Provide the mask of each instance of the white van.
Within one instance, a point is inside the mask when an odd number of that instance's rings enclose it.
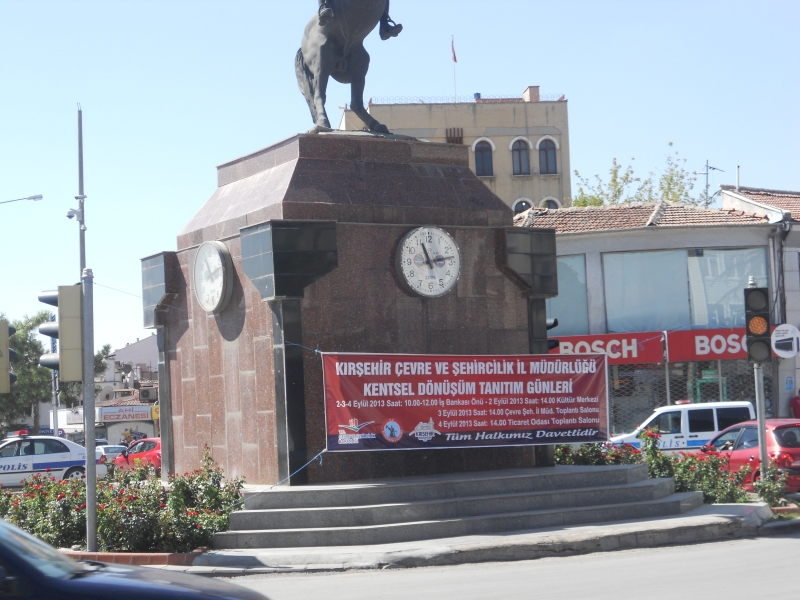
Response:
[[[629,444],[637,448],[641,445],[638,435],[648,428],[660,433],[659,448],[666,451],[697,451],[719,432],[735,424],[756,418],[753,405],[746,401],[732,402],[695,403],[662,407],[656,409],[651,417],[649,418],[632,433],[612,437],[610,442],[616,445]]]

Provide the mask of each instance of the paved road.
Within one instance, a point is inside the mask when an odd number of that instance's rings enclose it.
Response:
[[[711,598],[796,598],[800,587],[800,575],[797,569],[800,534],[793,535],[658,549],[618,552],[510,563],[497,563],[446,567],[302,575],[279,575],[234,579],[234,583],[259,591],[274,600],[309,600],[339,598],[350,600],[419,600],[425,598],[471,600],[572,600],[621,600],[625,598],[704,600]]]

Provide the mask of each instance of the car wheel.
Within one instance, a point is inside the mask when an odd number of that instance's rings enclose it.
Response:
[[[63,479],[68,480],[83,479],[85,472],[83,468],[78,467],[74,467],[66,472]]]

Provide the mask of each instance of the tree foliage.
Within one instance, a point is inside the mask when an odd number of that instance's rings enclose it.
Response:
[[[39,360],[45,349],[37,337],[39,325],[50,320],[50,314],[45,310],[31,317],[26,316],[21,320],[16,320],[11,323],[17,332],[9,339],[9,345],[18,355],[12,365],[17,381],[12,386],[10,395],[0,395],[0,432],[4,433],[21,418],[31,414],[33,409],[40,403],[50,402],[52,387],[52,372],[48,369],[39,366]]]
[[[660,174],[652,172],[645,178],[637,177],[631,164],[625,167],[614,157],[609,173],[609,178],[606,182],[599,175],[595,175],[592,181],[584,177],[575,169],[574,173],[580,182],[577,195],[572,199],[572,205],[578,207],[612,205],[636,202],[671,202],[702,206],[709,205],[704,196],[696,196],[692,194],[697,178],[683,167],[688,159],[682,158],[676,150],[667,154],[665,158],[665,165]],[[671,141],[668,146],[674,146]]]

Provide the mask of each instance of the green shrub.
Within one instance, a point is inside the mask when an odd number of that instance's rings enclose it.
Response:
[[[747,497],[742,485],[748,471],[747,467],[742,468],[738,473],[732,473],[727,470],[727,458],[719,453],[714,451],[691,453],[682,452],[670,455],[661,451],[658,446],[660,434],[651,430],[645,430],[639,436],[642,443],[650,478],[661,478],[674,477],[676,492],[689,492],[698,491],[703,493],[704,503],[710,504],[719,503],[736,503],[746,501]]]
[[[787,473],[781,473],[775,465],[771,463],[765,473],[761,473],[761,477],[754,482],[754,490],[762,500],[772,507],[778,506],[786,491],[786,485]]]
[[[98,543],[103,550],[139,552],[189,552],[198,547],[210,545],[214,533],[228,530],[229,514],[239,506],[243,479],[226,481],[221,470],[213,462],[210,452],[206,449],[201,468],[181,476],[170,476],[168,488],[164,488],[151,467],[138,465],[131,471],[116,470],[110,478],[97,483]],[[26,480],[21,494],[0,493],[0,517],[57,547],[85,546],[86,510],[86,486],[83,480],[56,481],[53,477],[37,475]]]
[[[562,465],[612,465],[633,464],[642,463],[642,452],[629,444],[618,446],[608,444],[596,443],[594,444],[582,444],[576,451],[569,445],[558,445],[555,449],[555,463]]]

